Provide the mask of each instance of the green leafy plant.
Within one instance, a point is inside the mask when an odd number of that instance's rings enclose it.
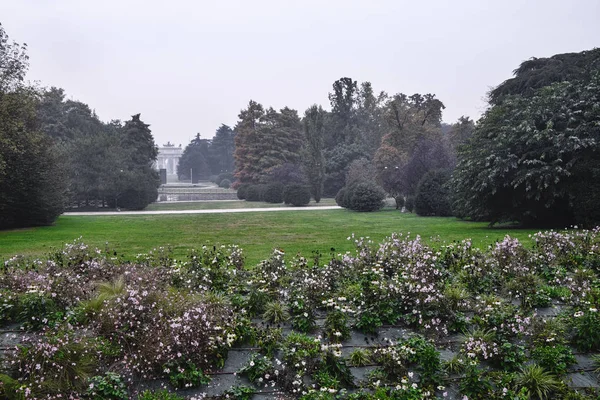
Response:
[[[237,400],[251,400],[256,392],[256,390],[249,386],[241,385],[237,385],[230,388],[224,392],[224,398],[228,399]]]
[[[573,344],[579,349],[585,351],[600,350],[600,317],[596,308],[591,308],[589,309],[575,312],[571,321],[574,332],[573,339]]]
[[[566,373],[568,369],[568,367],[576,363],[576,360],[571,349],[563,344],[558,343],[556,344],[551,344],[536,346],[531,353],[532,358],[537,361],[540,366],[553,373],[559,375]]]
[[[122,376],[116,373],[108,372],[101,376],[95,376],[90,379],[87,393],[93,400],[118,400],[122,399],[126,400],[129,398],[128,391]]]
[[[184,388],[191,388],[209,384],[211,380],[209,376],[205,375],[203,371],[196,366],[193,362],[188,361],[181,363],[169,363],[162,369],[167,373],[169,381],[174,387],[179,389]]]
[[[551,394],[556,391],[561,387],[561,383],[553,374],[536,364],[531,364],[526,366],[522,367],[520,371],[515,378],[515,382],[518,388],[526,388],[529,392],[531,396],[540,400],[546,399]]]
[[[147,390],[138,395],[138,400],[183,400],[186,398],[175,393],[172,393],[166,390],[159,390],[155,391]]]
[[[464,375],[459,382],[459,389],[461,394],[465,395],[468,399],[477,400],[484,400],[489,398],[492,391],[492,385],[491,381],[485,372],[476,366],[474,365],[467,365]]]
[[[334,310],[329,312],[326,317],[324,325],[323,330],[324,335],[332,342],[337,343],[346,340],[350,338],[350,330],[348,324],[348,318],[347,314],[342,311],[338,310]]]
[[[286,308],[282,303],[277,301],[273,301],[266,304],[264,314],[263,312],[263,317],[266,321],[277,324],[286,321],[290,318],[289,314]]]
[[[365,366],[371,363],[371,356],[370,351],[366,349],[362,349],[358,348],[353,351],[349,356],[349,361],[350,365],[354,367],[358,367]]]
[[[239,375],[247,376],[250,381],[254,383],[264,383],[276,380],[277,374],[273,362],[262,354],[253,353],[247,363],[240,369],[238,371]]]
[[[263,354],[269,357],[273,356],[275,351],[280,348],[283,336],[281,328],[265,327],[260,327],[256,329],[254,342],[256,346],[258,346]]]

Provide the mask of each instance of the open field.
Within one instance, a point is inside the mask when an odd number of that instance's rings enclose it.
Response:
[[[197,248],[207,243],[236,244],[243,248],[250,266],[267,257],[273,248],[282,248],[289,254],[301,253],[309,258],[312,251],[317,250],[326,256],[333,247],[336,253],[352,250],[354,244],[346,239],[353,233],[357,236],[368,236],[377,242],[394,232],[417,234],[428,240],[439,237],[442,243],[471,238],[475,246],[484,247],[509,234],[529,245],[528,235],[536,230],[489,229],[486,224],[461,221],[454,218],[420,217],[413,214],[403,214],[391,208],[375,213],[359,213],[346,210],[335,210],[264,213],[184,215],[120,216],[61,216],[54,226],[32,228],[0,232],[0,259],[5,259],[16,254],[41,255],[81,236],[86,244],[104,249],[106,244],[128,260],[138,254],[147,252],[158,246],[171,246],[177,257],[185,256],[191,248]]]

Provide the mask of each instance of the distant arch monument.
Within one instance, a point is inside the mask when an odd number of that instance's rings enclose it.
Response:
[[[177,172],[177,168],[179,164],[179,161],[183,153],[183,149],[180,143],[178,147],[169,142],[158,148],[157,160],[155,165],[157,170],[165,169],[167,176],[167,181],[169,182],[178,181]]]

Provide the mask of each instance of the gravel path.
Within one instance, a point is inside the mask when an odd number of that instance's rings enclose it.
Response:
[[[205,214],[228,213],[266,212],[289,211],[308,211],[327,210],[342,209],[338,206],[312,206],[308,207],[285,207],[261,208],[222,209],[200,210],[184,210],[140,211],[128,211],[92,212],[66,212],[62,215],[71,216],[104,216],[127,215],[157,215],[180,214]]]

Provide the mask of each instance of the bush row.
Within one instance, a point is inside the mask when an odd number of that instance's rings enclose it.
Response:
[[[277,183],[253,185],[251,184],[241,184],[237,190],[237,195],[240,200],[253,201],[262,201],[276,204],[281,203],[290,204],[294,206],[300,206],[307,205],[310,201],[311,197],[310,190],[307,186],[299,184],[284,185],[277,182]]]

